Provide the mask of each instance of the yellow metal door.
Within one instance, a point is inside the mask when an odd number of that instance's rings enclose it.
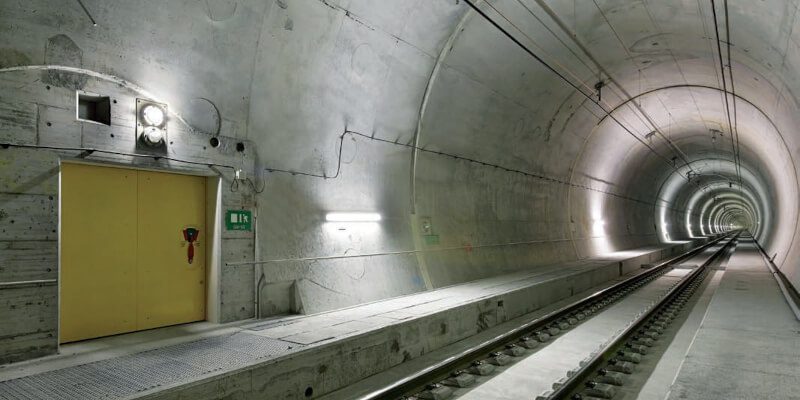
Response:
[[[205,229],[205,179],[200,177],[143,171],[138,172],[138,257],[137,277],[139,298],[138,305],[138,330],[196,321],[205,319],[205,244],[208,233]],[[194,257],[191,264],[188,260],[188,245],[184,240],[182,231],[189,226],[200,230],[198,241],[194,243]]]
[[[205,247],[207,233],[205,229],[205,179],[200,177],[75,164],[62,164],[61,229],[61,343],[201,320],[205,319]],[[192,263],[188,262],[187,246],[182,231],[189,226],[200,231]]]
[[[123,169],[72,164],[63,164],[61,179],[61,273],[60,340],[67,342],[133,331],[137,328],[136,309],[137,300],[136,245],[136,208],[137,172]]]

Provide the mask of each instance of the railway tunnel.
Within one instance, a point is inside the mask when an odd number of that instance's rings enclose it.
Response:
[[[795,398],[800,387],[800,264],[799,109],[800,43],[795,34],[799,5],[790,0],[649,0],[214,0],[194,1],[0,0],[0,399],[248,399]]]

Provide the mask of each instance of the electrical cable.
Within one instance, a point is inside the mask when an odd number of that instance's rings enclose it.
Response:
[[[262,180],[262,185],[261,189],[258,189],[254,182],[249,178],[246,179],[246,180],[252,189],[254,193],[259,194],[263,192],[265,190],[266,186],[266,180],[262,177],[261,182]]]
[[[344,134],[340,135],[339,140],[338,158],[336,172],[334,175],[329,176],[325,173],[321,174],[309,172],[305,172],[269,167],[264,167],[265,172],[282,173],[316,178],[329,179],[334,179],[339,177],[341,171],[343,142],[347,132],[346,130]]]
[[[268,172],[325,179],[334,179],[340,177],[342,165],[342,154],[344,140],[347,136],[363,138],[391,145],[407,148],[456,160],[464,161],[500,170],[504,172],[517,174],[544,181],[601,193],[614,197],[648,205],[655,205],[655,203],[601,189],[594,188],[587,185],[573,183],[563,179],[552,177],[538,173],[525,171],[451,153],[427,149],[409,144],[379,138],[359,132],[346,129],[339,137],[336,173],[331,175],[269,167],[265,167],[264,171]],[[229,165],[223,164],[199,162],[147,154],[130,153],[100,149],[50,146],[27,145],[23,144],[0,143],[0,148],[7,149],[11,147],[16,148],[37,149],[63,151],[81,151],[89,154],[98,153],[135,157],[161,159],[193,165],[228,168],[235,171],[239,168]],[[231,185],[231,192],[237,192],[239,188],[238,180],[233,179]],[[266,182],[260,190],[251,182],[253,189],[258,193],[263,192]]]
[[[566,77],[529,48],[522,43],[513,35],[491,18],[471,0],[465,0],[465,3],[469,5],[472,9],[520,48],[563,81],[588,100],[598,107],[612,120],[636,140],[662,159],[668,165],[674,169],[677,173],[685,178],[671,160],[659,153],[635,133],[627,127],[616,117],[610,113],[597,101],[589,94],[585,93],[580,87],[568,79]],[[495,9],[490,3],[485,3],[513,26],[511,22]]]
[[[192,165],[198,165],[210,167],[219,167],[231,169],[235,171],[236,167],[229,165],[215,163],[192,161],[171,157],[152,154],[130,153],[103,149],[78,147],[69,147],[49,146],[33,145],[9,143],[0,143],[0,147],[4,149],[13,148],[35,149],[44,150],[67,151],[77,151],[89,154],[98,153],[139,158],[151,158],[157,161],[161,160],[165,160]]]
[[[733,152],[732,156],[734,165],[738,165],[736,153],[736,145],[734,141],[734,133],[728,96],[727,81],[725,74],[725,69],[724,60],[721,47],[721,42],[716,9],[716,0],[711,0],[711,4],[714,24],[717,44],[717,50],[720,63],[720,69],[722,74],[722,78],[724,98],[724,103],[726,110],[728,124],[731,137],[732,151]],[[741,189],[741,176],[738,172],[738,166],[737,168],[737,172]]]
[[[556,183],[577,188],[601,193],[615,197],[648,205],[654,205],[654,203],[608,191],[591,187],[586,185],[573,183],[559,178],[550,177],[543,174],[525,171],[455,154],[441,151],[432,150],[410,144],[384,139],[369,135],[356,131],[346,129],[339,137],[339,144],[337,165],[335,174],[331,175],[291,170],[269,167],[264,170],[268,172],[279,173],[303,176],[316,178],[331,179],[338,178],[341,173],[343,141],[346,136],[355,136],[391,145],[403,147],[456,160],[464,161],[480,165],[497,169],[505,172],[517,174],[549,182]]]
[[[651,202],[601,189],[594,188],[586,185],[573,183],[563,179],[552,177],[542,174],[533,172],[529,172],[484,161],[451,153],[435,150],[431,150],[409,144],[379,138],[350,130],[345,130],[344,135],[352,135],[392,145],[404,147],[427,153],[457,160],[465,161],[487,167],[495,168],[504,172],[518,174],[528,177],[541,180],[548,182],[560,184],[585,190],[592,191],[627,200],[651,206],[657,204]],[[672,208],[667,209],[674,210]]]
[[[33,145],[9,143],[0,143],[0,148],[4,149],[15,148],[44,150],[67,151],[78,151],[87,155],[97,153],[131,157],[142,158],[151,158],[157,161],[165,160],[192,165],[227,168],[235,171],[239,168],[230,165],[186,160],[172,157],[150,154],[132,153],[92,148],[76,147],[43,146],[37,145]],[[267,183],[262,178],[262,188],[258,189],[254,182],[248,178],[246,180],[255,193],[262,193]],[[238,192],[239,183],[237,179],[232,179],[230,192]]]
[[[688,155],[681,150],[659,127],[655,122],[638,103],[632,102],[633,107],[628,108],[634,108],[643,116],[645,121],[649,124],[662,140],[664,140],[671,149],[677,153],[679,157],[683,160],[684,166],[688,167],[690,171],[694,172],[691,167],[691,163]],[[622,37],[614,27],[606,14],[597,2],[597,0],[591,0],[611,31],[626,53],[629,59],[633,60],[636,57],[630,52],[629,47],[624,41]],[[593,60],[609,78],[625,97],[619,95],[624,102],[626,98],[632,98],[631,94],[627,92],[623,85],[618,82],[592,57]],[[671,120],[672,115],[668,108],[661,99],[657,98],[668,115]],[[551,10],[543,0],[536,0],[538,4],[547,10]],[[572,36],[574,41],[578,42],[577,34]],[[588,48],[585,50],[588,55]],[[645,3],[645,9],[648,9]]]
[[[733,130],[732,134],[735,134],[734,154],[736,161],[737,172],[740,186],[741,186],[742,182],[740,170],[741,166],[739,141],[738,126],[737,104],[735,92],[735,86],[733,74],[733,65],[731,59],[731,45],[730,24],[728,4],[728,0],[724,0],[724,4],[726,27],[726,41],[728,61],[728,68],[731,86],[731,91],[733,99]]]
[[[77,1],[83,10],[86,15],[90,20],[93,26],[97,26],[97,22],[96,21],[91,14],[87,8],[84,4],[82,0],[77,0]]]
[[[669,147],[678,154],[688,168],[692,170],[688,156],[671,140],[664,134],[656,123],[639,104],[633,102],[631,107],[629,100],[633,97],[600,63],[586,46],[578,39],[576,35],[543,0],[534,0],[545,12],[562,30],[596,67],[598,74],[604,74],[613,85],[609,89],[622,100],[642,124],[649,124],[653,129],[652,133],[658,133],[659,137],[666,142]],[[594,72],[561,38],[540,19],[532,9],[521,0],[515,0],[522,7],[547,30],[550,34],[591,72]],[[623,41],[595,1],[596,6],[619,42],[631,58],[632,57]],[[504,15],[494,7],[490,6],[496,12],[529,39],[532,43],[536,44],[536,42],[515,25]],[[566,71],[575,79],[581,81],[578,77],[566,67],[556,62],[560,68]],[[607,102],[601,102],[611,109],[618,109]],[[601,83],[597,83],[601,87],[609,86]],[[638,110],[639,115],[635,114]]]
[[[131,153],[91,148],[66,147],[33,145],[6,143],[0,143],[0,148],[4,149],[13,148],[48,150],[63,151],[78,151],[90,155],[96,153],[108,154],[112,155],[143,158],[152,158],[157,161],[162,160],[167,160],[192,165],[200,165],[210,167],[215,167],[228,168],[235,171],[239,168],[230,165],[214,163],[199,162],[158,155]],[[266,182],[264,181],[260,190],[248,177],[247,181],[255,193],[262,193],[266,186]],[[230,190],[232,192],[238,192],[239,186],[239,180],[232,179]]]

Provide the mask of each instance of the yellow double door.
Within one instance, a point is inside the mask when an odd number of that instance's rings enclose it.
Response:
[[[205,320],[205,241],[208,237],[205,228],[206,179],[202,177],[108,167],[64,163],[61,170],[61,210],[60,339],[62,343],[196,321]],[[190,227],[199,230],[198,240],[194,244],[194,256],[191,264],[188,259],[188,246],[182,231]]]

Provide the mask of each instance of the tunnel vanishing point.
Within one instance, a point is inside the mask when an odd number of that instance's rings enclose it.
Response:
[[[667,399],[800,399],[800,98],[800,3],[788,0],[106,0],[0,0],[0,399]]]

